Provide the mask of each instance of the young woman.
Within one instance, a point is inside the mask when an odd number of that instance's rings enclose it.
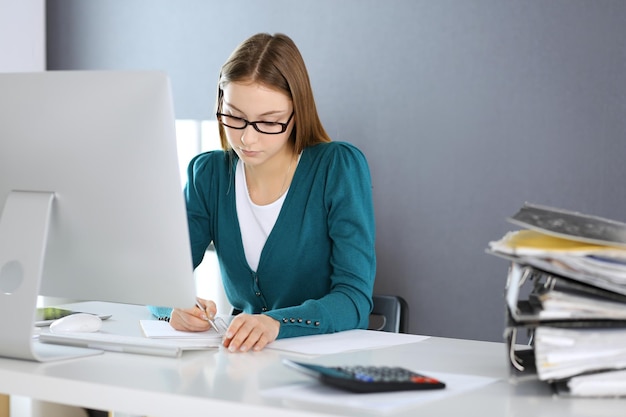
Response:
[[[319,120],[306,67],[298,49],[290,38],[282,34],[257,34],[240,44],[222,67],[217,90],[217,116],[223,151],[204,152],[191,161],[188,172],[188,182],[185,190],[194,267],[200,263],[209,244],[213,242],[218,257],[226,295],[235,309],[241,311],[231,322],[223,343],[231,351],[259,350],[278,338],[334,332],[367,327],[375,273],[375,233],[371,178],[365,156],[349,143],[332,142]],[[202,308],[173,309],[169,323],[178,330],[199,331],[208,329],[206,317],[216,314],[215,302],[199,299]]]

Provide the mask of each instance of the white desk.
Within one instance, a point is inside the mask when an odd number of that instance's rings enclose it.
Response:
[[[362,410],[270,399],[262,395],[262,390],[310,380],[280,363],[283,357],[299,359],[304,357],[274,350],[241,354],[233,354],[218,349],[209,351],[187,352],[179,359],[108,352],[97,356],[43,364],[25,361],[0,358],[0,392],[67,404],[153,417],[235,416],[274,417],[323,416],[364,416]],[[413,417],[417,415],[503,417],[550,416],[612,417],[623,414],[625,402],[620,400],[580,399],[553,397],[547,384],[532,382],[513,385],[508,382],[505,344],[441,338],[430,338],[421,342],[388,348],[337,354],[304,359],[327,365],[358,364],[378,364],[406,366],[424,371],[459,373],[498,378],[494,383],[441,401],[431,402],[391,414],[367,414],[400,417]],[[151,316],[144,307],[111,305],[99,303],[85,303],[79,306],[83,311],[113,313],[113,317],[105,323],[107,330],[139,334],[138,319]]]

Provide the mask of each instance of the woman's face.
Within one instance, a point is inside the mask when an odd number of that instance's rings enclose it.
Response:
[[[252,166],[259,166],[277,156],[291,154],[292,149],[288,141],[294,125],[293,117],[289,120],[293,110],[292,100],[283,92],[269,88],[263,85],[256,83],[231,82],[223,88],[223,96],[222,113],[244,119],[250,122],[289,123],[285,132],[277,134],[267,134],[259,132],[251,124],[240,130],[224,126],[228,142],[243,162]],[[259,124],[260,129],[264,130],[263,124]]]

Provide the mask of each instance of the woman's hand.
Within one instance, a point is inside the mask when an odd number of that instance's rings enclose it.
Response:
[[[182,309],[176,308],[172,311],[170,319],[170,324],[175,330],[190,331],[206,331],[210,326],[207,320],[207,314],[209,318],[213,318],[217,312],[216,304],[212,301],[198,298],[198,303],[205,307],[206,312],[196,306],[186,309]]]
[[[259,351],[263,349],[267,344],[272,342],[277,338],[280,328],[280,323],[276,320],[266,315],[258,314],[253,315],[242,313],[233,318],[224,338],[223,344],[230,352],[245,352],[250,350]]]

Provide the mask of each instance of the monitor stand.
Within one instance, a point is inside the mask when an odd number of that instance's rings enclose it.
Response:
[[[101,354],[99,350],[57,345],[50,345],[38,342],[33,335],[35,317],[44,261],[54,193],[48,192],[12,191],[8,196],[0,220],[0,336],[2,340],[0,347],[0,356],[42,362]]]

